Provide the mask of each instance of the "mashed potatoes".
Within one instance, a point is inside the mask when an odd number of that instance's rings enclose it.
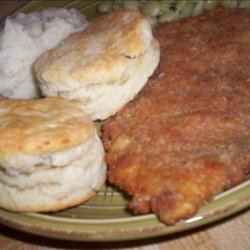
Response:
[[[33,62],[44,52],[56,46],[63,39],[71,33],[83,30],[88,24],[88,23],[83,15],[74,9],[56,8],[51,8],[27,14],[20,13],[14,18],[8,17],[0,34],[0,96],[12,98],[34,98],[40,95],[33,72],[32,67]]]

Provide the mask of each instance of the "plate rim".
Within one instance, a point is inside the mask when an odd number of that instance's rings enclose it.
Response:
[[[136,240],[174,234],[200,227],[225,218],[250,207],[250,178],[244,182],[214,197],[214,199],[205,204],[196,215],[190,218],[183,220],[172,226],[168,226],[160,222],[154,214],[140,215],[126,218],[102,219],[80,219],[53,217],[53,214],[25,213],[15,213],[0,209],[0,223],[6,226],[28,233],[54,239],[63,240],[94,242],[106,242],[123,241]],[[233,195],[237,198],[232,199]],[[119,224],[119,228],[115,227]]]

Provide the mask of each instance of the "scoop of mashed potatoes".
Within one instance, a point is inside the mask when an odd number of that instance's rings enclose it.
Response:
[[[21,98],[27,99],[39,97],[40,93],[32,69],[33,62],[44,52],[58,45],[59,42],[73,32],[81,31],[86,28],[88,22],[82,14],[75,9],[57,8],[48,8],[43,10],[26,14],[20,12],[15,18],[8,17],[0,33],[0,96],[16,99]]]

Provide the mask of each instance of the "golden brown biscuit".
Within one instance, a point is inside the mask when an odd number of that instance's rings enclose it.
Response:
[[[37,77],[41,83],[40,85],[42,92],[45,96],[62,96],[80,103],[86,112],[90,115],[93,120],[98,119],[104,119],[112,115],[137,94],[147,81],[148,77],[152,74],[159,62],[159,44],[153,37],[150,25],[145,17],[139,12],[132,10],[122,10],[120,11],[111,13],[100,18],[88,27],[85,31],[76,33],[71,35],[67,38],[56,48],[51,50],[40,57],[36,62],[34,66]]]
[[[57,97],[55,98],[46,98],[38,100],[0,100],[0,190],[1,194],[0,199],[0,207],[14,211],[53,211],[77,205],[94,195],[96,190],[104,183],[106,174],[106,167],[103,158],[104,153],[102,145],[97,135],[93,124],[89,117],[79,108],[73,103],[62,98]]]

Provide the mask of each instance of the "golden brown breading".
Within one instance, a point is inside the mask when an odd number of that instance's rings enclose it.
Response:
[[[217,194],[245,180],[250,167],[250,10],[242,9],[221,10],[198,17],[184,19],[177,22],[163,25],[156,29],[155,36],[160,41],[161,51],[161,57],[158,69],[139,95],[116,115],[112,120],[103,126],[103,140],[107,154],[106,159],[109,166],[109,181],[117,185],[128,192],[132,197],[129,207],[137,213],[145,213],[154,212],[165,224],[173,224],[179,220],[194,215],[203,204]]]

